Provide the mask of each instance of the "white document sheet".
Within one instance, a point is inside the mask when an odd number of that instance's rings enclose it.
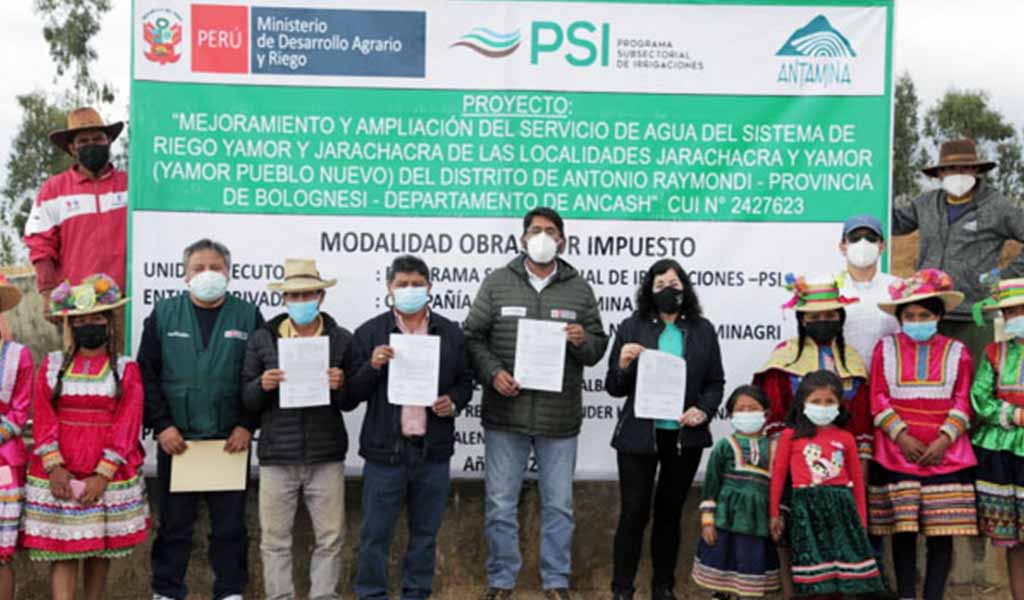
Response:
[[[638,358],[634,412],[637,418],[677,420],[682,416],[685,401],[686,383],[686,361],[678,356],[658,351],[647,349],[642,352]]]
[[[567,340],[565,330],[566,322],[529,319],[519,319],[518,324],[515,355],[514,378],[523,389],[557,392],[561,392],[562,388],[567,346]]]
[[[440,367],[440,337],[432,335],[415,335],[391,334],[389,344],[393,349],[395,354],[388,364],[388,401],[394,405],[432,406],[437,399]]]
[[[325,335],[315,337],[279,338],[278,343],[279,367],[284,373],[285,379],[280,385],[280,405],[282,409],[326,406],[330,404],[330,390],[328,373],[329,367],[329,339]]]

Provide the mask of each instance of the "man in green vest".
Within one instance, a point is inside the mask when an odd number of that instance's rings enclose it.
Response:
[[[186,440],[225,439],[224,451],[231,453],[248,452],[251,437],[259,423],[259,415],[244,411],[241,394],[241,372],[249,336],[264,323],[257,306],[226,293],[232,260],[227,247],[204,238],[186,248],[182,257],[188,291],[159,302],[145,322],[138,358],[145,386],[145,426],[153,430],[158,438],[159,524],[152,550],[152,580],[153,600],[183,600],[188,594],[185,579],[200,501],[205,500],[210,514],[212,534],[208,556],[215,575],[213,600],[241,600],[248,577],[247,564],[246,491],[170,493],[171,457],[187,451]]]

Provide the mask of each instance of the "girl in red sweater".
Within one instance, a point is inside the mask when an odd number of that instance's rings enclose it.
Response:
[[[866,531],[867,511],[863,479],[855,437],[840,427],[849,417],[841,403],[843,388],[841,380],[832,372],[821,370],[807,374],[798,387],[795,400],[787,416],[787,427],[780,436],[773,466],[770,496],[770,526],[773,539],[778,543],[786,533],[792,556],[792,573],[795,595],[804,597],[837,598],[841,596],[882,593],[885,589]],[[787,487],[791,487],[789,514],[785,522],[782,516],[782,499]]]

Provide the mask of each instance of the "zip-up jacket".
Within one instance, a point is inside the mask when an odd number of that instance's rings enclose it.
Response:
[[[687,376],[684,409],[698,407],[707,418],[702,426],[679,428],[678,448],[710,447],[713,441],[708,427],[716,414],[722,401],[725,379],[717,333],[709,320],[702,318],[692,321],[680,318],[674,324],[683,334]],[[617,332],[608,361],[608,369],[605,385],[610,397],[627,398],[612,439],[612,446],[620,452],[628,454],[657,455],[655,420],[637,418],[634,413],[636,385],[637,359],[626,369],[620,369],[619,358],[624,344],[633,343],[657,350],[659,337],[667,325],[658,317],[643,317],[635,314],[622,322]]]
[[[364,400],[367,404],[361,430],[359,454],[366,460],[394,464],[402,460],[401,407],[390,403],[388,397],[389,366],[385,365],[379,370],[372,368],[371,353],[377,346],[389,344],[390,335],[402,333],[391,310],[369,320],[357,329],[344,361],[347,378],[347,394],[355,407]],[[427,334],[440,337],[440,367],[437,396],[448,395],[459,412],[469,404],[473,390],[472,374],[466,363],[463,333],[457,324],[432,311],[429,315]],[[422,446],[425,459],[429,461],[447,461],[454,453],[455,429],[455,417],[438,417],[431,408],[427,408],[427,424]]]
[[[66,279],[74,285],[89,275],[102,272],[110,275],[123,290],[125,286],[127,233],[127,174],[111,165],[95,181],[73,167],[46,180],[41,187],[25,226],[24,241],[29,250],[29,260],[35,267],[37,274],[37,288],[42,292],[48,291]]]
[[[245,409],[260,415],[260,434],[257,447],[260,463],[266,465],[304,465],[345,460],[348,444],[348,437],[341,411],[353,409],[354,405],[346,402],[345,386],[330,392],[331,405],[327,406],[287,409],[281,409],[279,389],[268,392],[262,388],[261,377],[264,371],[279,368],[278,344],[280,324],[289,316],[285,313],[274,318],[253,334],[248,344],[242,374],[243,385],[242,396]],[[350,345],[352,334],[341,326],[328,314],[321,313],[323,320],[323,333],[329,340],[329,367],[342,367],[344,355]]]
[[[489,274],[480,287],[465,325],[468,352],[477,377],[483,386],[482,423],[483,427],[535,436],[570,437],[578,434],[582,424],[582,388],[584,367],[598,364],[609,345],[593,290],[572,266],[560,259],[552,281],[539,294],[530,283],[525,264],[525,255],[521,254],[506,266]],[[586,332],[585,342],[580,348],[568,343],[561,392],[526,390],[511,398],[503,397],[493,386],[493,377],[503,369],[514,375],[517,330],[519,318],[550,320],[581,324]]]
[[[953,320],[970,320],[973,304],[989,296],[991,291],[979,281],[979,276],[998,267],[1004,244],[1009,240],[1024,242],[1024,209],[1015,205],[994,188],[983,181],[978,184],[964,212],[950,225],[946,191],[940,189],[923,193],[907,206],[893,210],[892,235],[904,235],[920,230],[920,250],[916,268],[938,268],[952,276],[955,288],[966,295],[966,300],[949,315]],[[1024,255],[1019,255],[1003,270],[1002,278],[1024,277]]]

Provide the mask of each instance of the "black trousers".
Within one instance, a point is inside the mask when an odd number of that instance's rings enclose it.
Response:
[[[158,449],[158,486],[159,524],[151,552],[152,566],[152,589],[154,593],[178,600],[183,600],[189,594],[185,579],[192,547],[193,532],[201,501],[206,501],[211,523],[208,558],[215,575],[213,594],[214,600],[243,592],[248,579],[247,559],[248,555],[248,539],[245,519],[246,505],[246,491],[195,493],[170,493],[171,456]]]
[[[926,538],[926,570],[923,600],[942,600],[953,559],[953,536],[933,536]],[[917,533],[899,533],[892,536],[892,548],[898,592],[901,598],[916,598],[916,588],[917,570],[916,566],[917,552]]]
[[[642,550],[644,532],[651,515],[652,499],[654,519],[651,543],[653,568],[652,589],[673,589],[675,584],[675,573],[680,541],[680,519],[683,506],[701,460],[703,448],[678,448],[678,431],[658,429],[656,433],[658,456],[648,456],[617,453],[620,493],[620,515],[614,541],[614,564],[612,586],[614,592],[632,593]]]

